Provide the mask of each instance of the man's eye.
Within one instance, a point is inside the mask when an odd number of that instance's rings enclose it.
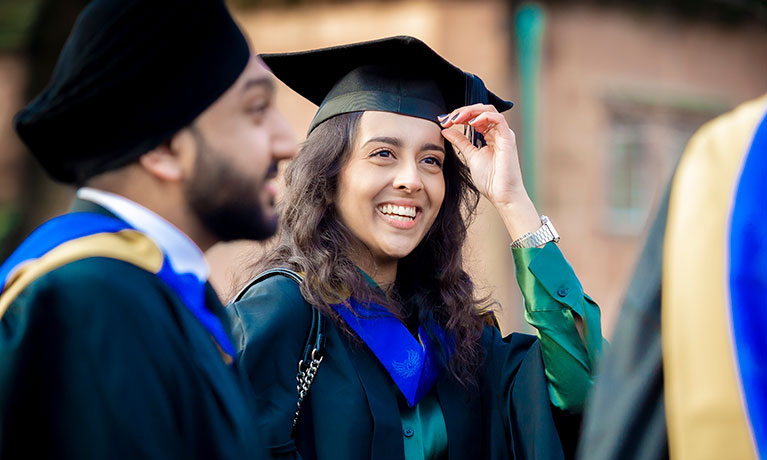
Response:
[[[268,103],[266,104],[262,104],[250,106],[246,109],[246,113],[252,115],[260,115],[264,113],[268,109],[269,105]]]

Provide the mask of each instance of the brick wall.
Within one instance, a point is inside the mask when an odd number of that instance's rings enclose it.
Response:
[[[707,22],[678,21],[661,16],[640,16],[620,10],[559,4],[546,8],[543,58],[539,102],[538,211],[551,217],[562,235],[561,246],[586,288],[602,307],[605,333],[609,336],[652,209],[667,181],[688,132],[708,118],[767,90],[767,32],[755,26],[724,27]],[[511,13],[505,2],[488,0],[475,2],[433,1],[386,2],[262,9],[239,12],[237,17],[259,51],[275,52],[299,50],[401,34],[416,35],[454,63],[481,76],[492,90],[519,102]],[[467,254],[469,268],[479,285],[504,305],[500,315],[504,330],[523,328],[520,296],[513,279],[513,264],[507,248],[508,237],[494,211],[485,202],[472,229]],[[638,207],[640,218],[630,226],[618,225],[608,217],[615,185],[610,185],[615,152],[613,142],[616,116],[629,113],[628,129],[640,126],[639,140],[648,151]],[[209,252],[214,283],[224,297],[247,275],[241,268],[259,254],[259,245],[237,243],[215,247]],[[316,108],[285,87],[279,87],[277,101],[301,140]],[[519,110],[515,108],[507,117],[516,133],[521,133]]]

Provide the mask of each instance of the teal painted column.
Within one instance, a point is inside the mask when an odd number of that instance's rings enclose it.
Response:
[[[537,133],[538,97],[543,35],[544,31],[545,13],[540,5],[533,3],[527,3],[520,6],[516,12],[514,21],[515,26],[520,84],[520,109],[522,113],[522,130],[521,134],[522,160],[522,169],[523,179],[530,198],[536,203],[538,182],[537,163]]]

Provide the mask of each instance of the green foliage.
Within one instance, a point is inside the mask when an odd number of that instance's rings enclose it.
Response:
[[[1,261],[7,253],[10,248],[7,247],[10,245],[9,237],[13,235],[21,221],[20,220],[21,215],[17,207],[12,204],[4,204],[0,206],[0,256],[4,256],[0,260]]]
[[[2,0],[0,3],[0,51],[14,51],[23,47],[27,40],[31,29],[43,0]]]

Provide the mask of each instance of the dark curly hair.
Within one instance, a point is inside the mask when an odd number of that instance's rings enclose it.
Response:
[[[453,350],[448,360],[448,350],[440,349],[442,359],[447,361],[447,369],[464,386],[475,384],[474,374],[481,360],[479,340],[489,305],[487,298],[477,298],[470,276],[464,271],[462,252],[467,233],[467,226],[475,214],[480,195],[473,183],[468,169],[456,155],[449,142],[445,141],[446,155],[443,168],[445,183],[445,197],[433,226],[413,252],[399,261],[394,285],[387,295],[369,285],[350,257],[355,238],[350,231],[338,218],[334,203],[340,173],[353,148],[361,112],[337,115],[317,126],[308,137],[297,156],[285,171],[286,192],[280,202],[280,222],[276,245],[252,267],[254,274],[271,267],[288,267],[304,273],[305,281],[301,287],[302,294],[307,301],[329,316],[345,331],[350,331],[329,304],[342,302],[352,293],[357,300],[378,302],[409,324],[435,320],[445,331]]]

